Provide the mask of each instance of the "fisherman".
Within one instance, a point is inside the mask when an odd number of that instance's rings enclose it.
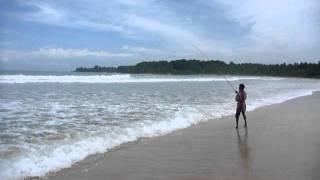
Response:
[[[236,119],[236,128],[238,128],[238,124],[240,113],[242,113],[245,123],[244,127],[247,127],[246,117],[245,113],[246,109],[246,105],[245,101],[247,97],[247,93],[244,90],[245,86],[244,84],[240,84],[239,87],[239,92],[237,91],[234,92],[237,94],[235,98],[235,101],[237,101],[237,105],[235,117]]]

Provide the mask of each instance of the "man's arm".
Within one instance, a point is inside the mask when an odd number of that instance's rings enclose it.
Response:
[[[235,98],[235,101],[238,102],[239,102],[240,98],[239,94],[237,94]]]

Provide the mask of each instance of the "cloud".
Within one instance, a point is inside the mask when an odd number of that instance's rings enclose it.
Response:
[[[249,0],[239,1],[235,0],[227,1],[219,0],[217,1],[225,7],[225,17],[239,24],[239,25],[249,27],[250,31],[246,36],[247,42],[246,47],[239,49],[245,53],[251,53],[249,52],[262,53],[264,52],[287,55],[289,53],[302,53],[315,47],[318,47],[320,40],[320,26],[319,22],[320,2],[317,0],[302,1],[304,0],[283,0],[279,1],[275,0],[267,0],[263,1]]]
[[[63,3],[48,1],[33,1],[29,2],[30,5],[37,7],[37,11],[21,15],[21,18],[29,21],[65,27],[108,32],[116,32],[122,37],[140,40],[144,37],[151,41],[160,42],[159,45],[167,43],[165,46],[175,47],[175,51],[195,51],[192,53],[197,53],[192,44],[197,46],[207,53],[211,53],[217,55],[228,55],[232,54],[232,50],[226,46],[225,42],[217,42],[213,37],[203,36],[199,30],[190,23],[191,17],[180,17],[179,12],[169,7],[168,4],[152,0],[117,0],[107,3],[104,1],[96,0],[92,3],[85,1],[76,1],[75,6],[61,6],[65,4]],[[189,22],[188,26],[180,22]]]
[[[166,53],[162,50],[158,49],[150,48],[135,46],[136,47],[126,45],[122,47],[124,48],[123,49],[126,51],[134,53],[146,53],[157,54]]]
[[[198,34],[193,31],[189,30],[185,27],[180,27],[179,25],[173,24],[166,22],[161,22],[161,21],[144,17],[134,15],[127,18],[127,25],[136,28],[162,36],[162,37],[166,42],[170,41],[178,45],[182,49],[190,51],[190,50],[197,53],[197,49],[193,48],[196,46],[202,50],[208,53],[214,53],[217,55],[221,54],[228,55],[232,54],[232,50],[226,47],[223,42],[219,42],[219,43],[215,40],[211,38],[206,37],[202,37]]]
[[[20,13],[20,18],[27,21],[40,23],[58,26],[70,28],[77,28],[89,30],[111,32],[117,32],[126,35],[132,34],[129,30],[122,26],[108,20],[111,18],[103,16],[104,17],[92,16],[96,13],[82,13],[82,10],[74,7],[68,6],[63,6],[63,4],[56,3],[52,3],[43,1],[30,1],[25,3],[29,6],[34,7],[36,10],[29,12]],[[85,8],[89,9],[97,6],[92,4]],[[103,14],[105,10],[101,9],[103,10],[97,12],[97,14]],[[80,3],[75,2],[75,6]],[[116,16],[118,14],[113,14]]]
[[[32,18],[39,21],[48,21],[46,22],[55,21],[53,22],[61,21],[64,17],[65,19],[66,14],[64,12],[54,8],[46,4],[38,3],[40,4],[35,4],[38,8],[40,10],[31,15]]]
[[[16,34],[2,33],[8,38],[4,41],[12,41],[12,45],[2,46],[8,49],[22,48],[30,50],[7,50],[5,54],[1,53],[2,59],[43,57],[53,59],[66,59],[76,57],[92,57],[96,58],[111,57],[117,62],[128,60],[149,59],[155,59],[171,57],[184,58],[205,58],[198,48],[211,58],[216,59],[239,61],[264,62],[296,61],[301,59],[316,61],[320,58],[318,51],[320,47],[320,0],[283,0],[279,1],[273,0],[227,0],[180,1],[176,0],[169,1],[149,0],[114,0],[110,1],[100,0],[75,0],[71,2],[59,0],[30,0],[26,1],[15,1],[20,7],[15,10],[5,11],[14,15],[13,19],[10,15],[7,21],[17,25]],[[70,38],[70,29],[75,31],[80,38]],[[4,22],[4,26],[0,28],[0,34],[3,28],[11,30]],[[38,33],[48,35],[48,37],[39,38]],[[22,29],[26,21],[29,27]],[[105,48],[112,49],[112,52],[104,51]],[[61,48],[39,48],[57,46]],[[57,26],[51,31],[52,26]],[[103,49],[100,51],[91,49]],[[16,38],[22,37],[21,41]]]
[[[35,59],[40,58],[61,59],[70,59],[75,58],[92,57],[99,58],[104,57],[102,58],[109,57],[130,57],[134,55],[135,54],[129,53],[113,53],[100,50],[101,51],[96,51],[85,49],[73,49],[53,48],[41,48],[37,50],[28,51],[10,50],[2,50],[0,54],[1,59],[7,61],[11,59],[17,59],[21,58],[26,59],[33,58]]]

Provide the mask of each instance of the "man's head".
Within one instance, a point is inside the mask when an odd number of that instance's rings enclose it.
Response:
[[[239,83],[239,90],[244,90],[245,86],[245,85],[241,83],[240,85]]]

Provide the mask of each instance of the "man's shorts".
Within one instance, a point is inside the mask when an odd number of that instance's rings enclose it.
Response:
[[[239,105],[238,104],[236,111],[236,116],[239,116],[242,111],[244,113],[246,110],[246,105],[241,106]]]

